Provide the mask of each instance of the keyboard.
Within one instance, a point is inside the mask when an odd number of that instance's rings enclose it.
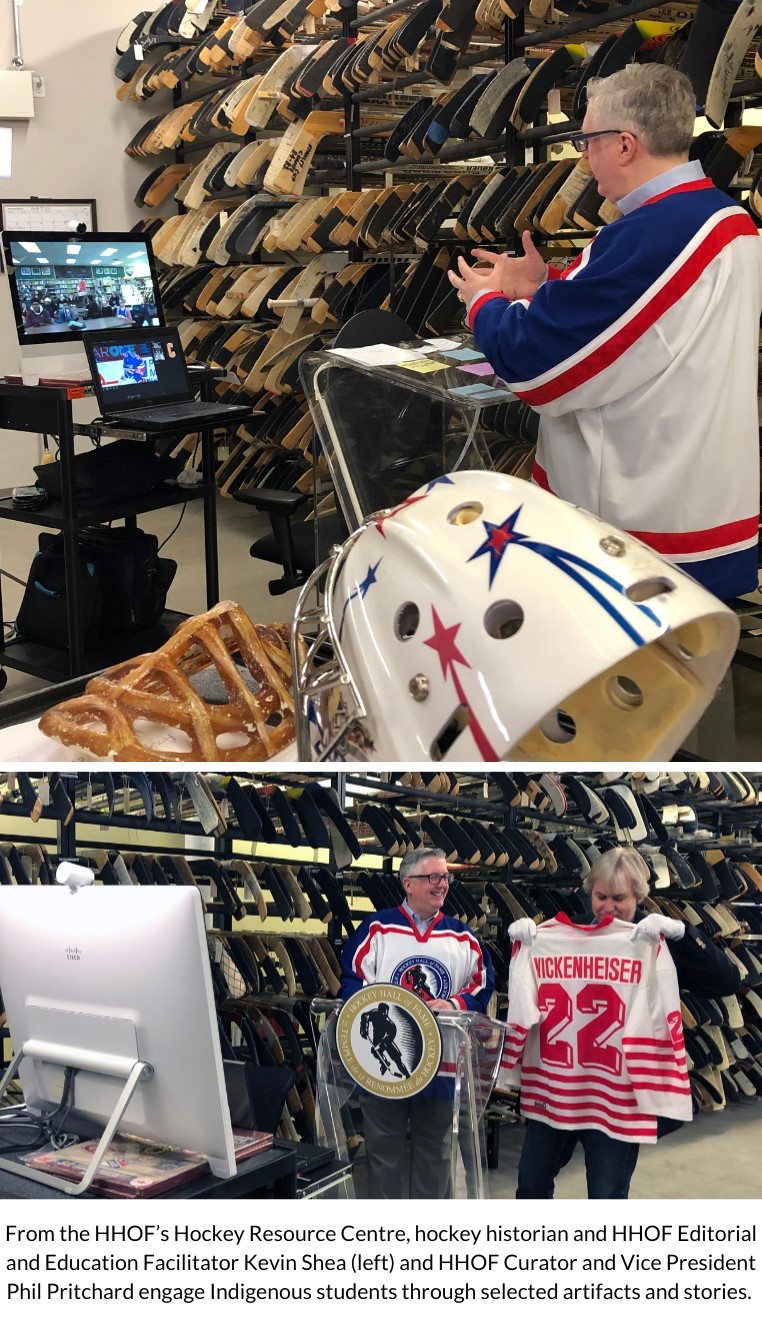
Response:
[[[332,1149],[313,1145],[296,1143],[292,1141],[275,1138],[273,1144],[274,1149],[294,1150],[296,1155],[296,1175],[302,1175],[307,1174],[329,1163],[335,1159],[335,1155]]]
[[[157,420],[168,421],[176,420],[181,421],[189,417],[201,416],[206,413],[213,412],[224,414],[226,404],[211,401],[205,402],[197,401],[176,404],[164,404],[153,407],[133,410],[118,411],[118,420],[127,420],[136,422]]]

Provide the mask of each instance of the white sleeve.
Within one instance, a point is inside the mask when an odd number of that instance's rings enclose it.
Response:
[[[519,1088],[521,1075],[521,1059],[529,1030],[542,1019],[538,1006],[537,985],[532,962],[532,949],[516,942],[511,960],[509,978],[509,1003],[507,1019],[507,1028],[497,1084],[501,1088]]]

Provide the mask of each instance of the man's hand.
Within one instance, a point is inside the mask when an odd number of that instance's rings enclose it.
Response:
[[[631,940],[635,941],[643,939],[652,942],[658,942],[662,936],[669,940],[680,940],[685,934],[685,925],[681,921],[653,913],[646,916],[636,924]]]
[[[439,1011],[446,1010],[451,1011],[455,1009],[452,1002],[446,999],[433,999],[427,1003],[431,1011]]]
[[[504,253],[495,253],[477,248],[472,250],[472,255],[481,262],[489,262],[499,279],[499,290],[513,300],[531,298],[546,279],[546,265],[533,243],[530,230],[524,230],[521,235],[522,245],[525,253],[523,257],[512,257]]]
[[[511,942],[518,942],[523,946],[531,946],[534,942],[537,936],[537,926],[533,920],[529,918],[523,918],[511,923],[508,928],[509,937]]]
[[[499,275],[494,268],[484,269],[469,267],[464,257],[458,257],[458,263],[459,275],[452,270],[448,271],[448,277],[451,283],[458,291],[461,302],[467,305],[478,295],[484,292],[501,292]]]
[[[462,300],[467,306],[474,297],[484,292],[498,292],[513,300],[531,298],[545,280],[546,274],[545,263],[533,244],[530,230],[524,230],[521,236],[525,255],[521,257],[512,257],[504,253],[494,253],[479,248],[473,249],[472,254],[478,261],[486,262],[490,268],[469,267],[463,257],[458,259],[459,275],[452,271],[448,272],[449,281],[458,289]]]

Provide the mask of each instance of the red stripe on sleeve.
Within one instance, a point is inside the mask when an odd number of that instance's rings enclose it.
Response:
[[[543,405],[571,392],[608,368],[685,295],[715,258],[735,238],[749,235],[749,217],[744,213],[730,215],[719,222],[707,235],[696,250],[685,260],[661,289],[640,310],[604,342],[578,362],[557,374],[554,378],[536,388],[522,389],[514,387],[515,394],[530,405]]]

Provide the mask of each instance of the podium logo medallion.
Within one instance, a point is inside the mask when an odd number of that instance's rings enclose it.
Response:
[[[442,1048],[441,1036],[434,1014],[414,992],[392,984],[375,984],[364,988],[343,1005],[337,1021],[337,1046],[341,1062],[353,1080],[366,1091],[380,1097],[395,1099],[408,1098],[421,1092],[436,1075],[440,1063]]]

